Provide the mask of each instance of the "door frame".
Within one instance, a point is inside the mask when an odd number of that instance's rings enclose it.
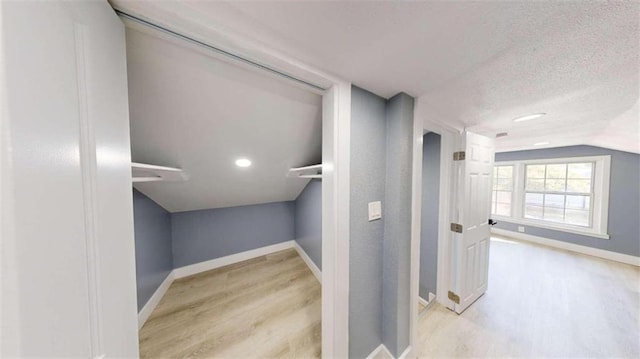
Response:
[[[226,51],[227,55],[204,50],[196,44],[177,39],[168,33],[162,33],[121,17],[126,27],[146,32],[152,31],[166,39],[208,54],[252,71],[258,71],[279,78],[278,72],[325,89],[319,90],[291,80],[292,86],[300,86],[322,96],[323,147],[322,212],[322,356],[330,358],[348,358],[349,328],[349,254],[350,172],[351,83],[314,67],[304,64],[293,58],[225,28],[220,28],[200,17],[192,17],[189,9],[169,2],[117,2],[115,9],[176,32],[216,48]],[[240,57],[251,61],[238,61]],[[236,56],[235,60],[230,58],[228,54]],[[259,68],[254,65],[259,63],[264,68]],[[272,70],[265,72],[265,67]]]
[[[455,187],[453,182],[454,178],[454,167],[453,154],[459,144],[461,129],[449,126],[430,110],[426,104],[418,98],[414,110],[414,134],[412,164],[412,199],[410,275],[410,347],[412,351],[410,357],[415,357],[419,352],[418,329],[419,272],[420,266],[421,216],[422,206],[422,172],[423,150],[423,137],[426,132],[433,132],[441,135],[439,219],[438,224],[437,283],[435,300],[451,310],[454,304],[448,297],[447,292],[451,289],[452,277],[452,258],[451,247],[452,233],[449,228],[454,209],[453,203]]]

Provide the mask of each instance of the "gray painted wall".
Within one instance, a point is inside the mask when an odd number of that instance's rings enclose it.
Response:
[[[407,94],[401,93],[388,100],[386,109],[387,135],[385,196],[386,208],[383,212],[386,216],[384,224],[383,267],[383,318],[382,325],[383,343],[396,358],[409,346],[410,298],[410,260],[412,171],[413,117],[414,99]]]
[[[406,94],[399,94],[387,101],[353,85],[352,90],[351,137],[350,260],[349,357],[364,358],[382,343],[397,357],[408,347],[409,341],[410,298],[409,293],[411,222],[411,185],[413,122],[414,99]],[[368,202],[382,201],[382,219],[368,222]]]
[[[314,179],[310,181],[297,198],[295,202],[295,240],[302,248],[316,265],[316,266],[321,269],[322,262],[322,181]]]
[[[351,189],[350,200],[350,279],[349,312],[349,358],[364,358],[382,343],[382,246],[385,216],[388,212],[385,207],[385,174],[386,138],[385,99],[354,86],[351,95],[351,144],[350,185]],[[368,222],[368,202],[383,201],[383,219]]]
[[[167,276],[173,268],[171,236],[171,224],[170,213],[161,207],[145,195],[134,189],[133,194],[134,224],[136,265],[137,297],[138,311],[140,311]]]
[[[433,132],[423,135],[423,156],[422,179],[422,200],[421,223],[420,262],[419,287],[419,296],[428,301],[430,292],[435,294],[437,286],[437,262],[439,207],[441,136]]]
[[[608,224],[609,240],[529,226],[525,226],[525,233],[625,254],[636,256],[640,256],[640,155],[590,146],[572,146],[565,147],[525,151],[496,153],[496,161],[508,161],[553,158],[604,155],[611,155],[611,170]],[[502,220],[495,227],[507,230],[517,231],[518,224],[510,223]]]
[[[294,231],[295,205],[294,201],[253,205],[173,213],[171,219],[173,246],[173,260],[175,268],[196,263],[274,244],[294,239]]]

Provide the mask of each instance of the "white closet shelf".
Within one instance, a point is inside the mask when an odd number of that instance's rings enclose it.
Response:
[[[188,179],[187,174],[182,169],[170,167],[147,164],[133,162],[131,163],[132,175],[132,182],[136,183],[145,182],[168,181],[183,181]]]
[[[322,177],[322,164],[318,164],[316,165],[312,165],[303,167],[295,168],[290,168],[288,175],[290,177],[304,178],[321,179]]]

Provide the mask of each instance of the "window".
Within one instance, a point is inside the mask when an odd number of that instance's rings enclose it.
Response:
[[[508,222],[518,223],[604,238],[608,238],[607,230],[610,156],[583,157],[540,160],[529,160],[495,163],[493,178],[492,214]]]
[[[495,166],[493,174],[492,214],[504,216],[511,216],[512,212],[513,182],[513,170],[514,166],[510,165],[506,165],[504,166]]]
[[[525,178],[524,218],[528,218],[587,227],[591,227],[591,204],[593,197],[593,163],[587,162],[585,163],[561,163],[526,165]]]

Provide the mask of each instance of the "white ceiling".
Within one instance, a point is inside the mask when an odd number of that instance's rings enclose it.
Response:
[[[139,183],[134,186],[171,212],[235,206],[279,201],[294,200],[309,180],[286,177],[289,168],[319,163],[321,159],[321,97],[264,74],[247,70],[221,61],[186,45],[179,45],[158,37],[129,28],[126,33],[130,100],[132,161],[181,168],[190,176],[186,182],[161,182]],[[240,157],[249,158],[254,164],[248,168],[237,168],[233,162]]]
[[[640,35],[639,20],[640,2],[530,2],[284,2],[280,1],[234,2],[183,1],[179,2],[135,2],[115,0],[115,6],[137,12],[165,12],[171,16],[254,40],[268,47],[348,80],[386,98],[403,91],[419,98],[440,121],[489,135],[505,131],[510,135],[497,141],[498,151],[532,148],[532,143],[546,141],[552,146],[589,144],[640,153],[639,102]],[[549,113],[542,121],[514,124],[511,120],[516,117],[537,112]]]

